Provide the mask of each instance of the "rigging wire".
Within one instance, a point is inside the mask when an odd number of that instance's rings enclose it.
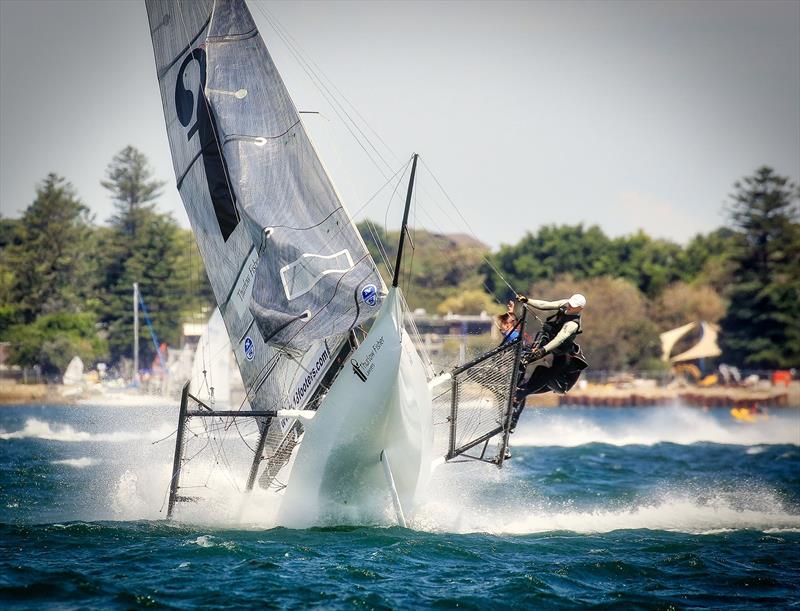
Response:
[[[447,200],[460,218],[469,230],[473,238],[479,241],[474,231],[462,214],[454,202],[431,169],[423,159],[422,164],[428,171]],[[506,285],[506,286],[516,294],[516,291],[491,261],[488,257],[484,256],[483,259],[501,279]]]
[[[401,162],[400,158],[383,139],[379,133],[374,129],[356,107],[335,84],[335,83],[314,60],[312,55],[305,50],[274,14],[272,14],[273,20],[282,28],[286,35],[295,45],[300,52],[305,55],[307,60],[330,85],[340,97],[344,100],[363,123],[373,134],[383,146],[394,158],[395,162]],[[256,5],[263,14],[265,10],[258,4]]]
[[[344,106],[324,83],[323,78],[328,81],[339,97],[347,103],[362,122],[373,133],[388,152],[397,159],[397,156],[381,136],[366,120],[354,104],[350,101],[289,32],[275,16],[260,5],[256,5],[290,50],[319,91],[323,93],[319,86],[324,88],[327,95],[322,94],[331,105],[331,100],[337,104],[345,114],[347,118],[376,153],[384,164],[389,165],[372,142],[346,110]],[[423,159],[423,164],[430,173],[439,188],[458,216],[467,228],[473,238],[479,241],[475,232],[462,214],[431,169]],[[482,256],[484,260],[508,288],[516,294],[517,292],[488,256]],[[337,115],[341,119],[354,138],[358,139],[337,111]]]
[[[313,84],[330,105],[333,110],[382,175],[386,176],[383,166],[379,165],[352,129],[355,128],[367,144],[375,153],[386,168],[391,169],[391,166],[373,143],[334,95],[317,73],[314,67],[316,63],[307,61],[304,56],[304,51],[277,19],[260,4],[255,4],[278,35],[309,77]],[[342,117],[342,113],[346,119]]]

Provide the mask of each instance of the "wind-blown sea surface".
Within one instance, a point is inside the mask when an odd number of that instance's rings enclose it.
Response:
[[[502,470],[480,463],[446,464],[437,471],[427,494],[410,517],[408,529],[395,526],[388,506],[385,521],[375,524],[328,524],[296,530],[277,524],[266,492],[240,493],[245,476],[233,455],[214,453],[206,481],[198,480],[205,500],[179,507],[174,522],[164,520],[176,421],[175,406],[141,408],[28,406],[0,408],[0,604],[31,608],[236,607],[482,608],[604,606],[647,608],[723,607],[747,609],[800,606],[800,410],[773,410],[765,422],[736,424],[725,409],[707,412],[685,407],[622,409],[563,408],[527,411],[512,439],[513,457]],[[210,492],[220,481],[228,486],[222,495]]]

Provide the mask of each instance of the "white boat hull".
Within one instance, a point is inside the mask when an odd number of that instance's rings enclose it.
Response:
[[[321,523],[359,523],[384,520],[387,513],[393,515],[389,484],[381,462],[381,452],[385,451],[389,458],[399,501],[406,514],[411,510],[418,493],[426,484],[430,474],[433,433],[430,393],[423,365],[410,337],[403,329],[399,295],[394,287],[389,293],[367,337],[338,376],[314,418],[305,424],[305,433],[297,452],[280,510],[280,522],[288,526],[300,527]]]

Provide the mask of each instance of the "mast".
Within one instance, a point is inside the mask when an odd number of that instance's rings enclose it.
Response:
[[[139,298],[138,283],[133,283],[133,314],[134,334],[133,357],[133,381],[134,385],[138,385],[139,355],[139,341],[138,308]]]
[[[407,193],[404,212],[400,234],[400,238],[392,283],[392,287],[397,287],[399,281],[400,265],[401,265],[404,242],[406,232],[412,194],[415,176],[418,154],[414,153],[410,178]]]

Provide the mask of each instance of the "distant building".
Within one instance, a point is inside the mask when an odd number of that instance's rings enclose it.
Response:
[[[479,315],[463,315],[449,314],[445,316],[439,316],[429,315],[423,311],[416,310],[412,317],[414,323],[421,334],[456,335],[470,335],[495,334],[497,330],[493,317],[484,312]]]

